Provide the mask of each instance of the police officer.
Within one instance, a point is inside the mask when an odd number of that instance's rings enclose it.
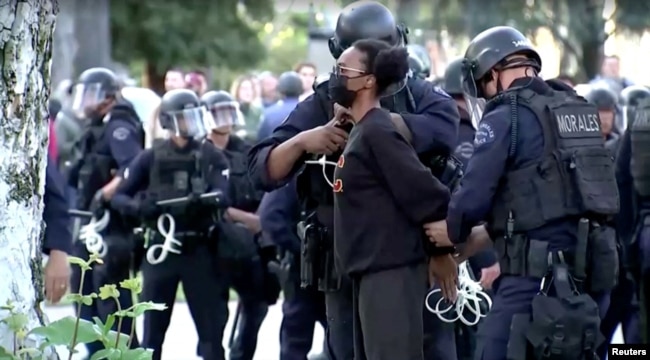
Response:
[[[258,139],[264,139],[270,136],[274,129],[281,124],[296,106],[300,100],[299,99],[303,92],[302,81],[300,75],[295,72],[291,71],[284,73],[279,77],[277,91],[283,97],[280,101],[264,110],[264,117],[260,125],[258,133]]]
[[[297,227],[300,220],[300,205],[296,190],[296,183],[293,179],[289,184],[265,195],[260,205],[259,212],[263,236],[267,237],[278,246],[281,257],[279,265],[280,277],[284,292],[284,300],[282,306],[283,317],[280,329],[280,360],[305,360],[312,347],[315,323],[320,323],[325,330],[327,325],[326,321],[324,295],[315,288],[300,288],[300,240],[296,232]]]
[[[650,90],[648,87],[639,85],[633,85],[628,87],[627,87],[621,92],[620,97],[621,112],[623,116],[623,122],[622,120],[623,127],[621,130],[623,131],[627,128],[628,124],[632,122],[636,113],[636,108],[645,100],[650,97]]]
[[[460,125],[459,130],[458,145],[455,150],[454,154],[463,164],[463,168],[467,168],[467,165],[474,151],[474,140],[477,126],[474,122],[475,118],[469,115],[464,97],[461,78],[462,74],[463,61],[462,58],[453,61],[448,65],[444,75],[443,90],[449,94],[456,102],[460,115]],[[469,261],[470,267],[475,275],[480,276],[479,283],[487,289],[491,288],[494,281],[500,274],[500,267],[493,250],[489,249],[482,252],[470,258]],[[456,339],[458,355],[458,359],[473,359],[474,351],[476,343],[475,327],[470,327],[465,325],[460,322],[456,322]]]
[[[251,147],[245,141],[232,133],[234,125],[243,123],[243,116],[239,109],[239,104],[225,91],[209,91],[200,98],[211,116],[206,116],[206,129],[209,133],[207,139],[217,148],[224,152],[230,165],[228,176],[231,206],[226,210],[226,217],[218,227],[220,231],[220,247],[218,253],[219,272],[218,276],[237,291],[240,301],[238,308],[240,314],[238,324],[235,324],[236,334],[230,350],[230,360],[252,360],[256,349],[258,332],[268,310],[269,303],[275,303],[278,294],[268,300],[264,291],[265,281],[269,278],[258,255],[255,236],[260,232],[259,218],[255,213],[264,194],[253,187],[248,175],[246,154]],[[228,298],[227,292],[222,300],[227,304]],[[232,246],[226,246],[227,242]]]
[[[276,128],[271,137],[261,141],[251,150],[249,168],[252,178],[260,188],[269,191],[286,184],[312,156],[328,155],[327,160],[335,163],[347,137],[347,131],[335,126],[333,105],[329,100],[328,87],[336,84],[322,78],[315,83],[315,93],[300,103],[283,124]],[[410,78],[405,86],[397,86],[387,93],[382,104],[392,112],[391,116],[397,127],[410,138],[415,150],[422,156],[431,154],[449,156],[455,147],[458,130],[458,113],[454,102],[447,95],[437,91],[429,82],[416,78]],[[382,39],[396,46],[406,43],[405,29],[396,25],[393,15],[385,6],[373,1],[359,1],[351,4],[344,8],[338,19],[335,35],[329,42],[331,55],[336,58],[355,41],[364,38]],[[320,289],[325,291],[328,324],[327,337],[330,358],[336,360],[349,360],[353,358],[352,313],[352,302],[351,287],[348,280],[344,278],[339,282],[339,278],[333,271],[333,252],[329,250],[319,256],[326,264],[320,282]],[[334,167],[324,170],[316,160],[312,161],[299,176],[297,185],[301,203],[305,204],[306,226],[318,230],[310,233],[320,238],[331,249],[333,217],[333,199],[330,184]],[[454,342],[453,326],[429,337],[441,345],[441,358],[455,358],[455,348],[448,345]]]
[[[545,82],[536,75],[541,69],[541,59],[526,37],[514,28],[499,26],[484,31],[472,39],[465,53],[463,71],[465,95],[471,109],[476,107],[475,97],[489,99],[476,134],[474,153],[469,162],[459,190],[452,196],[446,225],[440,222],[440,228],[447,230],[452,244],[464,242],[472,227],[484,221],[499,254],[502,274],[495,292],[493,307],[478,331],[477,359],[517,359],[546,358],[550,352],[557,359],[591,358],[601,338],[599,330],[599,308],[590,296],[576,295],[576,291],[588,291],[605,305],[609,293],[616,281],[617,256],[614,230],[603,225],[607,218],[618,211],[618,195],[611,156],[603,143],[597,109],[580,98],[565,84]],[[573,304],[568,309],[558,297]],[[426,230],[429,235],[437,229],[435,225]],[[436,240],[439,246],[450,244]]]
[[[614,155],[617,153],[619,141],[619,136],[615,130],[615,125],[619,122],[617,118],[618,110],[618,102],[617,95],[607,88],[601,87],[592,87],[583,97],[589,102],[597,107],[600,119],[602,136],[604,137],[606,147],[611,150]]]
[[[151,229],[146,259],[141,268],[144,283],[141,300],[167,304],[167,310],[147,312],[144,319],[143,346],[154,350],[154,359],[161,359],[162,346],[170,321],[178,284],[182,281],[185,294],[198,334],[203,359],[224,359],[224,351],[221,342],[226,321],[218,322],[217,309],[212,302],[224,290],[215,275],[214,252],[215,241],[210,234],[214,216],[219,215],[227,203],[227,161],[224,155],[212,145],[195,140],[206,135],[203,117],[205,110],[196,94],[190,90],[179,89],[167,92],[162,98],[159,117],[161,127],[170,132],[170,139],[142,152],[129,167],[111,202],[113,207],[128,216],[142,219],[146,228]],[[139,200],[135,195],[143,192],[145,196]]]
[[[648,113],[650,98],[650,92],[641,87],[624,91],[622,95],[626,118],[627,129],[622,138],[616,165],[617,180],[621,197],[621,210],[617,219],[617,228],[624,252],[624,264],[633,275],[637,282],[641,308],[641,332],[644,342],[648,341],[649,330],[648,311],[648,305],[650,289],[650,255],[648,255],[650,247],[650,228],[648,224],[648,215],[650,207],[650,192],[647,185],[650,175],[647,171],[647,159],[649,155],[649,143],[650,126],[648,122]]]
[[[420,45],[414,44],[407,45],[409,53],[409,66],[414,76],[424,79],[428,79],[430,75],[431,65],[431,61],[428,53],[426,49]]]
[[[77,144],[81,158],[71,167],[68,180],[69,185],[75,188],[77,195],[76,209],[85,211],[96,210],[99,217],[121,180],[121,173],[142,150],[144,133],[139,119],[131,104],[122,98],[118,79],[112,71],[104,68],[91,68],[82,73],[73,88],[71,109],[82,122],[85,127],[85,133]],[[116,284],[129,277],[129,265],[131,257],[130,233],[117,212],[112,211],[110,215],[112,219],[103,235],[108,251],[104,258],[104,264],[96,264],[92,272],[86,274],[84,282],[81,286],[83,294],[89,294],[105,284]],[[81,317],[90,321],[96,316],[105,321],[107,315],[113,313],[116,309],[113,300],[97,300],[90,306],[82,306]],[[87,258],[88,254],[83,242],[79,241],[75,245],[76,256]],[[129,307],[133,300],[127,291],[119,298],[122,308]],[[93,343],[87,347],[91,355],[102,348],[101,344]],[[75,269],[72,282],[75,287],[80,281],[78,269]],[[130,319],[126,319],[122,329],[130,329]],[[79,218],[74,230],[79,230]]]

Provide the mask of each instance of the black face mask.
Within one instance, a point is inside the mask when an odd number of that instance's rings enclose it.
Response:
[[[338,104],[346,108],[351,107],[354,102],[356,98],[357,92],[347,89],[348,77],[334,74],[331,74],[328,85],[329,96],[333,102]]]

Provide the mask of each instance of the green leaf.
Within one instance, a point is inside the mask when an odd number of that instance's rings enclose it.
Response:
[[[38,327],[29,332],[30,334],[39,335],[47,339],[47,341],[53,345],[62,345],[69,346],[73,336],[77,319],[72,316],[68,316],[53,322],[45,326]],[[89,343],[100,339],[97,332],[94,328],[94,324],[86,320],[80,319],[77,334],[77,343]]]
[[[112,284],[108,284],[99,288],[99,298],[102,300],[106,300],[110,298],[116,299],[119,298],[120,294],[119,290],[118,290],[116,285]]]
[[[103,264],[103,260],[100,258],[99,254],[95,253],[90,253],[89,258],[88,264],[92,264],[95,263],[99,264]]]
[[[147,311],[161,311],[167,309],[167,306],[164,304],[149,302],[141,302],[143,303],[138,303],[133,305],[131,309],[134,315],[133,317],[137,317],[142,315]]]
[[[108,349],[103,349],[93,354],[90,360],[120,360],[122,357],[122,353],[119,349],[111,348],[106,348]]]
[[[87,306],[93,305],[92,304],[95,298],[97,298],[97,294],[96,293],[92,293],[88,295],[74,294],[67,294],[64,299],[63,301],[79,303],[81,303]]]
[[[42,354],[41,353],[38,349],[32,348],[22,348],[17,351],[17,355],[19,355],[19,357],[25,358],[26,355],[29,358],[33,358]]]
[[[133,293],[137,295],[141,293],[142,291],[142,282],[139,278],[135,278],[127,279],[123,281],[120,282],[120,287],[124,289],[130,290]]]
[[[118,343],[118,349],[119,349],[123,351],[127,350],[127,344],[129,339],[129,335],[123,333],[119,333],[115,331],[111,330],[106,336],[106,341],[103,345],[107,348],[114,348],[115,343],[118,335],[118,333],[120,337],[120,341]]]
[[[0,347],[0,360],[20,360],[19,358],[15,356],[7,350],[2,347]]]
[[[25,314],[19,313],[13,313],[7,317],[0,322],[5,323],[12,332],[18,332],[26,327],[28,323],[28,318]]]
[[[129,349],[123,352],[122,357],[120,360],[152,360],[153,356],[153,350],[149,349],[139,348],[135,348],[137,349]]]
[[[6,305],[0,306],[0,310],[4,310],[7,311],[12,312],[15,310],[15,306],[14,306],[12,301],[9,298],[8,300],[7,298]]]
[[[87,262],[81,258],[72,256],[68,256],[68,261],[70,264],[79,266],[83,272],[84,271],[91,270],[90,262]]]
[[[101,333],[105,336],[108,335],[112,328],[114,323],[115,323],[116,317],[114,314],[110,314],[109,316],[108,314],[107,320],[103,327],[103,332]]]

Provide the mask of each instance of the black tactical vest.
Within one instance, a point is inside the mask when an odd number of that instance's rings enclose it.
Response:
[[[264,193],[256,190],[249,176],[247,164],[247,154],[245,153],[226,150],[224,152],[229,162],[229,196],[234,208],[249,212],[255,212],[260,203]]]
[[[543,130],[544,142],[543,155],[539,162],[524,168],[508,171],[504,176],[493,202],[494,206],[488,220],[494,232],[503,234],[508,228],[508,219],[514,220],[513,232],[525,232],[542,226],[552,221],[572,216],[583,216],[596,219],[616,214],[619,208],[619,199],[614,170],[614,160],[609,150],[605,148],[600,128],[600,120],[595,107],[567,92],[555,91],[549,94],[539,94],[528,88],[523,88],[507,92],[491,102],[486,110],[501,103],[510,101],[512,96],[516,96],[516,102],[530,109],[536,116]],[[516,140],[516,127],[513,123],[513,135]],[[511,146],[516,145],[515,140]]]
[[[634,187],[640,196],[645,197],[650,197],[650,101],[647,101],[638,107],[635,115],[629,128],[631,143],[631,162],[630,164]]]
[[[95,193],[113,179],[113,173],[117,168],[117,164],[111,155],[99,153],[102,149],[106,150],[108,147],[107,139],[104,135],[106,127],[106,123],[102,123],[89,126],[81,140],[80,145],[82,156],[80,163],[77,187],[79,194],[77,206],[78,209],[88,209]]]
[[[174,148],[170,141],[166,141],[153,146],[154,160],[150,171],[149,180],[149,185],[147,191],[151,196],[159,200],[165,200],[187,196],[194,192],[200,194],[204,193],[206,189],[195,189],[196,186],[203,187],[202,159],[199,146],[195,144],[188,144],[196,148],[190,151],[180,151]]]

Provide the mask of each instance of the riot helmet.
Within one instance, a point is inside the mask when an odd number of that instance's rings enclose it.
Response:
[[[621,102],[623,119],[622,123],[624,131],[629,126],[629,122],[633,120],[637,113],[638,108],[650,98],[650,89],[644,86],[636,85],[626,87],[621,93],[620,98]]]
[[[293,71],[289,71],[281,74],[278,80],[277,91],[285,98],[299,98],[302,94],[304,90],[301,76],[297,72]]]
[[[617,102],[617,95],[608,88],[598,86],[594,86],[583,96],[587,101],[597,107],[601,124],[601,129],[604,134],[609,134],[613,131],[616,124],[616,115],[618,111]]]
[[[407,30],[397,24],[393,15],[389,9],[380,3],[373,1],[357,1],[346,6],[342,11],[338,17],[334,36],[329,41],[329,49],[332,56],[336,59],[349,47],[358,40],[365,39],[370,39],[383,40],[394,46],[402,45],[406,45],[407,39]]]
[[[233,126],[240,127],[245,125],[244,117],[240,109],[239,103],[226,91],[208,91],[200,99],[202,104],[208,110],[204,119],[206,130],[225,135],[230,133]],[[302,89],[302,82],[298,79],[300,89]]]
[[[412,72],[414,76],[424,79],[428,78],[430,76],[431,66],[431,61],[428,53],[425,48],[420,45],[415,44],[406,45],[409,53],[409,65]]]
[[[592,87],[583,97],[590,103],[596,106],[600,110],[605,110],[614,111],[617,106],[617,97],[615,93],[608,89],[603,87]]]
[[[201,104],[201,102],[195,92],[187,89],[177,89],[166,92],[162,97],[159,112],[159,118],[161,127],[169,131],[174,136],[186,138],[199,138],[204,137],[207,133],[204,123],[204,118],[205,109]]]
[[[99,67],[89,69],[81,73],[76,84],[72,87],[72,96],[71,109],[80,119],[90,119],[104,116],[109,110],[109,105],[115,100],[120,88],[118,79],[114,72],[108,69]]]
[[[461,58],[455,60],[448,64],[447,68],[446,68],[442,85],[443,90],[453,97],[463,96],[462,78],[463,64],[463,59]]]
[[[462,83],[466,101],[468,105],[468,110],[474,121],[481,118],[485,102],[477,100],[480,98],[484,99],[490,97],[483,91],[483,85],[492,80],[492,70],[501,71],[524,67],[532,67],[535,71],[535,76],[541,69],[541,58],[530,42],[520,31],[508,26],[497,26],[485,30],[472,39],[465,53],[463,62]],[[497,81],[497,91],[503,91],[500,81]],[[513,55],[524,55],[515,57]]]

